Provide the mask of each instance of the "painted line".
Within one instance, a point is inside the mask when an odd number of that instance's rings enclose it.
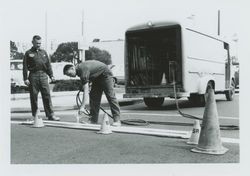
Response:
[[[11,121],[11,124],[17,124],[28,123],[28,121]],[[31,124],[31,123],[30,122],[30,124]]]
[[[226,143],[230,143],[239,144],[240,140],[235,138],[221,138],[222,142]]]
[[[155,113],[143,113],[137,112],[139,113],[130,112],[126,111],[128,112],[124,111],[126,112],[122,112],[120,113],[132,115],[147,116],[159,116],[166,117],[164,116],[171,117],[182,117],[181,115],[177,114],[171,114],[167,113],[169,114]],[[217,117],[220,119],[226,119],[235,120],[239,120],[239,117],[232,117],[222,116]],[[197,115],[193,115],[201,118],[203,117],[198,115]]]
[[[223,116],[219,116],[219,119],[226,119],[235,120],[239,120],[239,117],[231,117]]]
[[[78,111],[76,110],[67,110],[63,111],[55,111],[55,115],[72,115],[76,116],[76,115]],[[11,113],[11,116],[20,117],[24,116],[28,116],[28,117],[32,118],[31,112],[19,112],[17,113]],[[40,115],[45,117],[45,115],[43,111],[40,113],[43,115]]]

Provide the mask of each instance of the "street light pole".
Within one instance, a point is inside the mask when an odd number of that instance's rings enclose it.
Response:
[[[218,36],[220,36],[220,10],[218,10],[218,30],[217,28],[218,32]]]
[[[79,53],[79,57],[82,62],[85,61],[85,52],[84,48],[85,50],[84,46],[85,44],[84,36],[85,38],[84,33],[84,12],[82,9],[82,14],[81,29],[81,35],[80,40],[78,44]]]
[[[47,52],[47,10],[45,13],[45,49]]]

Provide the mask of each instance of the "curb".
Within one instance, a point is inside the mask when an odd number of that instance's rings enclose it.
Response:
[[[141,99],[132,99],[130,100],[119,100],[119,105],[121,106],[125,106],[137,104],[143,102],[143,100]],[[75,105],[73,106],[54,106],[53,109],[55,111],[59,111],[72,110],[76,110],[79,108]],[[11,113],[30,113],[31,111],[31,109],[29,108],[11,108]],[[106,102],[101,104],[102,107],[107,107],[109,106],[108,102]],[[44,109],[43,108],[39,111],[44,112]],[[89,106],[90,105],[87,105],[87,109]]]
[[[51,98],[60,97],[77,96],[75,95],[79,92],[77,91],[62,91],[54,92],[52,91],[50,92]],[[28,93],[20,93],[18,94],[11,94],[11,98],[9,99],[14,100],[28,100],[30,98],[30,94]],[[116,88],[115,89],[116,94],[120,94],[120,93],[124,94],[124,91],[120,91],[120,89]]]

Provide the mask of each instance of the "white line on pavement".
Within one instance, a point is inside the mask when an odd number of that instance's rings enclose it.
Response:
[[[229,143],[239,144],[240,140],[235,138],[221,138],[222,142]]]
[[[165,116],[172,117],[170,116],[175,117],[181,117],[181,115],[177,114],[173,114],[165,113],[167,114],[159,113],[144,113],[138,112],[136,113],[127,111],[123,111],[120,113],[132,115],[150,116],[154,115],[152,116],[163,116],[163,117]],[[239,120],[239,117],[233,117],[219,116],[219,119],[226,119],[235,120]],[[196,115],[199,117],[202,117],[198,115]]]

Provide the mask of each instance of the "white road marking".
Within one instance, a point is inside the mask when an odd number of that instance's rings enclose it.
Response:
[[[167,117],[165,116],[172,117],[182,117],[182,116],[178,114],[174,114],[166,113],[167,114],[159,113],[145,113],[137,112],[137,113],[129,111],[123,111],[120,113],[132,115],[147,116],[156,116]],[[220,116],[217,118],[222,119],[226,119],[235,120],[239,120],[239,117],[232,117]],[[199,115],[198,115],[193,115],[201,118],[203,117]]]
[[[239,144],[240,140],[235,138],[221,138],[222,142],[226,143],[230,143]]]

